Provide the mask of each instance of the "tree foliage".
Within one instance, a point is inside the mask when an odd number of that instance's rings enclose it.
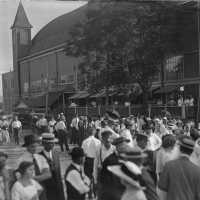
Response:
[[[179,6],[173,2],[170,3],[165,1],[149,3],[140,1],[132,3],[130,2],[116,2],[112,1],[107,3],[89,3],[86,11],[86,17],[83,23],[76,24],[72,29],[70,33],[71,37],[67,42],[66,49],[66,53],[73,56],[82,57],[82,61],[79,66],[81,73],[87,74],[88,80],[88,84],[90,88],[96,90],[114,85],[124,85],[131,82],[137,82],[141,87],[144,94],[150,89],[154,76],[160,71],[165,56],[169,54],[174,54],[180,51],[181,47],[180,36],[181,33],[180,12]]]

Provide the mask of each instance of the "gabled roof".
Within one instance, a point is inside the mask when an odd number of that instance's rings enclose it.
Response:
[[[21,1],[20,1],[17,11],[13,25],[11,28],[17,28],[15,27],[22,28],[32,28],[32,26],[29,21],[28,19],[25,11]]]

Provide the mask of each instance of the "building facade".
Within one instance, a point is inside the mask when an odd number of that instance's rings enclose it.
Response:
[[[14,75],[13,71],[12,71],[2,74],[2,80],[3,96],[3,111],[8,114],[12,112],[13,107],[14,103],[13,92],[14,94]]]
[[[80,59],[78,58],[67,56],[64,50],[65,49],[66,41],[69,37],[69,32],[71,27],[85,18],[85,12],[87,8],[87,5],[81,7],[73,12],[65,14],[53,20],[40,30],[32,40],[31,37],[31,30],[32,26],[28,19],[25,11],[21,2],[20,1],[14,22],[12,27],[13,51],[13,72],[12,72],[14,88],[12,88],[14,91],[11,99],[13,104],[16,105],[19,101],[23,100],[26,104],[32,108],[53,108],[52,105],[62,105],[64,107],[70,96],[76,92],[78,88],[78,66]],[[197,3],[183,4],[183,14],[180,22],[182,25],[182,34],[181,38],[183,45],[182,51],[175,55],[167,55],[164,64],[164,68],[155,79],[153,86],[154,88],[159,87],[160,93],[164,90],[170,92],[170,90],[184,86],[186,94],[190,94],[196,97],[199,97],[200,91],[200,54],[199,50],[200,42],[200,36],[199,32],[200,22],[200,16]],[[4,99],[9,98],[6,96],[8,92],[4,92]],[[6,73],[3,77],[7,77]]]

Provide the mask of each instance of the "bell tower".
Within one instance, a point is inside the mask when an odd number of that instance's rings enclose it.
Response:
[[[14,93],[15,98],[15,102],[19,99],[21,95],[20,82],[20,74],[19,59],[25,57],[27,54],[30,48],[31,44],[31,30],[32,26],[29,21],[26,14],[23,6],[21,1],[20,1],[15,18],[14,22],[11,28],[12,32],[12,38],[13,56],[13,60],[14,80],[14,87],[15,95]]]

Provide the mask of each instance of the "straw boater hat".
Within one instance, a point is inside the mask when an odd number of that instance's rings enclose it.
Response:
[[[51,133],[43,133],[41,138],[42,142],[49,143],[57,143],[58,141],[57,137],[56,139],[55,136],[55,135]]]
[[[135,164],[131,162],[127,161],[128,162],[124,162],[120,165],[116,165],[108,166],[107,169],[112,173],[118,177],[122,180],[128,183],[132,186],[136,188],[137,189],[145,189],[141,187],[138,180],[139,176],[141,176],[142,173],[140,168]]]
[[[179,140],[179,145],[185,148],[192,150],[194,149],[195,143],[189,136],[182,136],[184,137],[180,137]]]
[[[130,150],[124,153],[120,154],[120,158],[124,160],[129,160],[129,161],[137,159],[140,159],[147,158],[148,155],[147,154],[142,152],[139,148],[131,148],[133,149],[128,149]]]

